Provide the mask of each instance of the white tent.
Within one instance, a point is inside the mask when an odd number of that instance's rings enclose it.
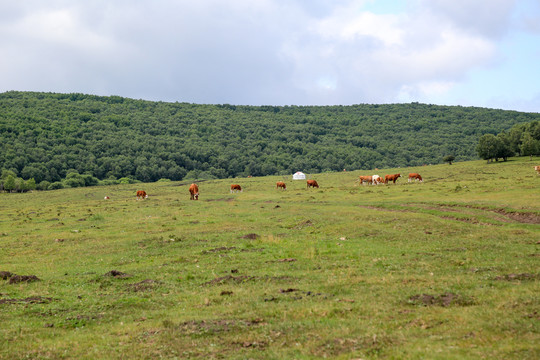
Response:
[[[295,172],[297,173],[293,174],[293,180],[304,180],[306,179],[306,175],[304,173],[300,172]]]

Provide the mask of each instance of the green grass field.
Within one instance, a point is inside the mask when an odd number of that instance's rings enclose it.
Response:
[[[170,182],[69,189],[21,194],[0,194],[0,273],[0,355],[0,359],[182,359],[186,358],[269,359],[536,359],[540,358],[540,178],[533,169],[540,159],[514,158],[507,162],[490,164],[480,161],[412,168],[314,174],[320,189],[306,189],[306,183],[279,176],[199,182],[200,201],[189,201],[188,183]],[[405,175],[394,185],[357,185],[358,175],[399,173]],[[424,183],[407,183],[408,172],[419,172],[424,178]],[[137,202],[134,192],[145,189],[150,198]],[[244,192],[230,194],[230,183],[242,184]],[[275,182],[286,180],[287,191],[275,190]],[[30,281],[15,275],[35,276],[40,280]]]

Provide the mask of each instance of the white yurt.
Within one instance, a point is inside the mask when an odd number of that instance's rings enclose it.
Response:
[[[293,174],[293,180],[304,180],[306,179],[306,175],[304,173],[300,172],[295,172],[297,173]]]

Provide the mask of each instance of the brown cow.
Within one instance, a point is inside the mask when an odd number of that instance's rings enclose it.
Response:
[[[364,182],[368,183],[372,183],[373,181],[373,180],[372,176],[359,176],[360,184],[363,184]]]
[[[385,179],[384,181],[386,185],[389,181],[392,181],[395,185],[396,180],[402,176],[399,174],[394,174],[390,175],[385,175]]]
[[[534,166],[535,171],[537,171],[537,174],[540,175],[540,166]]]
[[[276,185],[276,189],[280,189],[280,188],[284,190],[286,190],[286,184],[283,182],[277,182]]]
[[[409,173],[408,178],[408,182],[410,182],[414,180],[420,180],[418,181],[423,182],[423,180],[420,174],[416,173]]]
[[[242,192],[242,189],[240,185],[236,184],[232,184],[231,187],[230,192],[233,193],[233,190],[235,192],[239,191]]]
[[[148,196],[144,190],[139,190],[136,192],[137,200],[142,200],[147,198]]]
[[[319,186],[317,182],[318,181],[312,180],[307,180],[307,188],[311,187],[315,188],[319,188]]]
[[[197,185],[193,183],[194,184],[191,184],[189,188],[190,196],[190,200],[198,200],[199,194],[199,189]]]

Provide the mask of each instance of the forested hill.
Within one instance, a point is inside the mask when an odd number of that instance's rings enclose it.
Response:
[[[11,170],[24,179],[34,178],[36,182],[57,181],[65,177],[67,170],[74,169],[81,174],[91,174],[99,179],[129,177],[143,181],[153,181],[164,178],[179,180],[186,178],[221,178],[252,175],[290,174],[296,171],[311,173],[440,163],[445,155],[454,155],[457,161],[477,158],[475,148],[481,135],[488,133],[497,134],[515,124],[540,120],[540,114],[467,107],[411,104],[334,106],[259,106],[205,105],[143,101],[114,96],[104,97],[90,95],[23,92],[0,93],[0,169]]]

